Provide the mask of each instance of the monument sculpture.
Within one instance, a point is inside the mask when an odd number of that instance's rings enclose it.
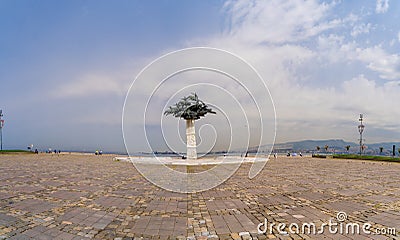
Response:
[[[188,159],[193,160],[197,159],[196,141],[195,128],[195,120],[197,120],[209,113],[216,114],[216,112],[211,109],[208,105],[198,98],[197,93],[192,93],[191,95],[184,97],[178,102],[174,105],[169,107],[164,113],[166,115],[172,115],[178,118],[182,118],[186,120],[187,156]]]

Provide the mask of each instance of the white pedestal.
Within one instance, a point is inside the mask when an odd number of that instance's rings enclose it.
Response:
[[[196,160],[197,158],[196,144],[195,127],[195,120],[193,119],[190,119],[186,120],[186,127],[187,145],[187,159],[192,160]]]

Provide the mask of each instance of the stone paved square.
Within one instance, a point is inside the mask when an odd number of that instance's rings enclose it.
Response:
[[[66,200],[78,200],[82,197],[88,194],[84,192],[78,192],[63,190],[58,190],[48,195],[54,198]]]
[[[134,205],[134,200],[120,197],[108,196],[102,196],[97,199],[94,200],[95,203],[103,207],[109,208],[110,207],[121,208],[125,208],[129,206]]]
[[[67,154],[56,156],[41,154],[37,155],[0,155],[0,168],[4,173],[0,178],[0,239],[213,239],[398,239],[400,235],[400,164],[364,161],[329,159],[319,159],[307,157],[282,157],[270,160],[260,174],[255,179],[247,179],[250,164],[243,164],[235,174],[224,183],[207,191],[189,194],[170,192],[159,188],[142,177],[130,162],[114,161],[114,156],[72,155]],[[335,217],[341,211],[347,214],[346,222],[359,223],[371,223],[373,232],[378,229],[396,228],[397,235],[390,234],[372,235],[366,234],[354,235],[323,233],[318,235],[305,233],[292,233],[282,234],[274,227],[272,233],[259,234],[256,227],[266,220],[270,223],[285,223],[287,232],[289,224],[314,223],[317,227]],[[204,171],[204,169],[191,167],[190,172]],[[182,166],[170,166],[185,171]]]
[[[57,205],[56,203],[52,203],[44,200],[38,199],[25,199],[23,200],[15,203],[11,203],[10,206],[15,209],[29,212],[34,213],[39,213],[50,210],[51,209]]]

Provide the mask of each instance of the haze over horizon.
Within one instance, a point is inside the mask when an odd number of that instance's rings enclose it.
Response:
[[[223,49],[237,54],[253,65],[263,78],[271,93],[276,108],[277,126],[276,143],[310,139],[342,139],[356,143],[358,136],[357,128],[359,113],[365,114],[365,144],[379,142],[400,142],[400,112],[397,107],[400,100],[400,29],[400,2],[387,0],[369,1],[237,1],[95,1],[0,1],[0,107],[3,111],[5,122],[3,130],[4,148],[16,148],[25,149],[30,143],[41,149],[49,148],[88,151],[96,150],[125,152],[121,127],[122,110],[126,93],[135,76],[149,63],[163,54],[183,48],[203,46]],[[145,141],[138,139],[135,148],[138,152],[144,149]]]

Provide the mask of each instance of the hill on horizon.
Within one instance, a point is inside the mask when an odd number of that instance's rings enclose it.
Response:
[[[278,143],[274,144],[274,150],[281,151],[286,151],[284,150],[293,151],[311,151],[315,150],[318,145],[323,151],[324,146],[328,146],[332,151],[332,149],[340,151],[345,150],[345,147],[349,145],[351,150],[358,150],[359,143],[351,142],[344,141],[343,139],[330,139],[326,140],[307,140],[293,141],[282,143]],[[379,150],[380,147],[383,147],[385,151],[392,150],[392,146],[395,145],[397,150],[400,146],[400,142],[383,142],[379,143],[375,143],[365,144],[369,150]],[[263,145],[258,147],[259,146],[249,148],[249,150],[262,149],[260,150],[269,149],[272,145]]]

